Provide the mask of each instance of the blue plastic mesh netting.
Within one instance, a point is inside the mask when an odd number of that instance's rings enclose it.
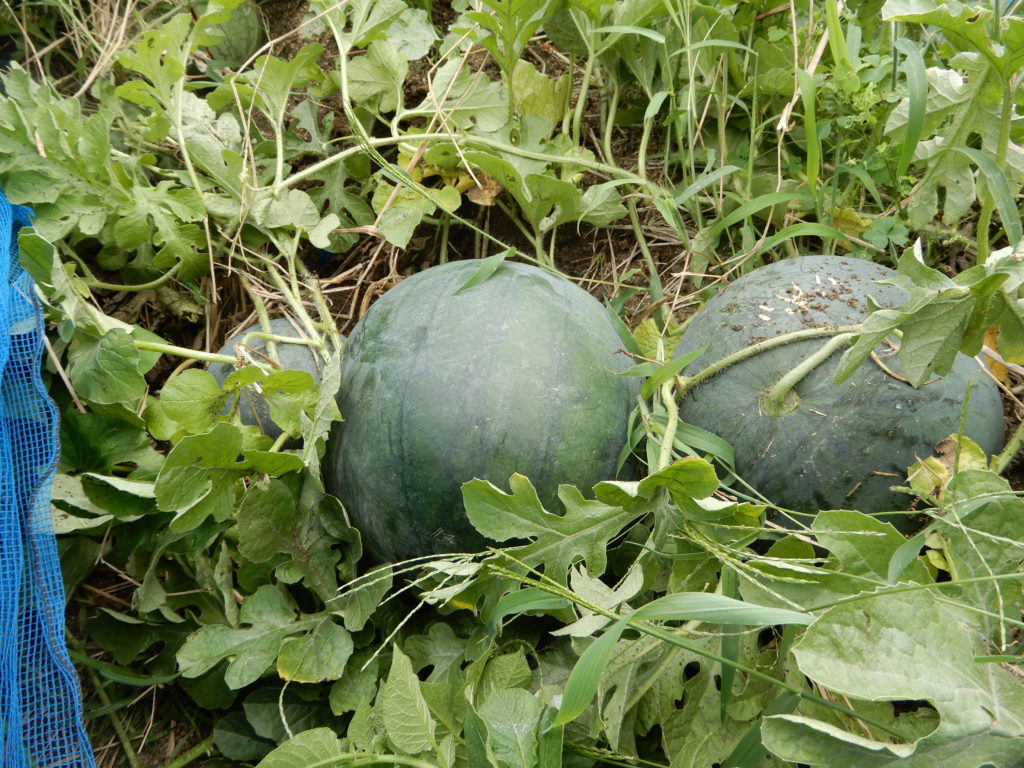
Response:
[[[40,380],[40,360],[43,341],[43,322],[30,277],[22,269],[18,258],[17,231],[29,223],[29,209],[11,205],[0,189],[0,272],[8,277],[0,285],[0,767],[5,768],[85,768],[95,763],[83,726],[78,681],[65,646],[64,593],[50,513],[50,493],[58,446],[58,416]]]

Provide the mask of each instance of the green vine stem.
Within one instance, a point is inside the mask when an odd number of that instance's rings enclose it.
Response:
[[[156,352],[177,357],[188,358],[204,362],[215,363],[223,363],[232,365],[236,362],[234,356],[205,352],[163,343],[133,339],[136,348],[140,350]]]
[[[214,741],[214,737],[211,735],[206,738],[170,762],[166,764],[165,768],[185,768],[204,755],[208,756],[215,748]]]
[[[104,708],[108,710],[107,717],[121,744],[125,760],[131,768],[141,768],[141,763],[133,746],[131,738],[117,714],[112,708],[112,702],[103,685],[98,674],[92,668],[86,668],[84,672]]]
[[[657,471],[664,469],[670,464],[675,440],[675,436],[679,421],[678,408],[670,406],[675,403],[672,389],[673,381],[670,379],[661,386],[661,396],[666,408],[667,420],[660,446]]]
[[[98,280],[82,259],[70,249],[67,253],[83,271],[82,282],[91,289],[107,290],[121,292],[140,292],[148,290],[154,290],[161,287],[172,280],[182,267],[183,262],[177,262],[162,275],[154,280],[140,284],[125,284],[109,283]]]
[[[1024,446],[1024,422],[1020,422],[1017,426],[1001,452],[992,461],[991,469],[998,474],[1002,474],[1010,465],[1021,451]]]
[[[798,383],[829,358],[841,347],[849,342],[853,334],[849,333],[841,333],[830,339],[818,350],[796,366],[760,396],[760,405],[764,412],[773,417],[781,417],[795,410],[798,400],[793,390]]]
[[[749,346],[735,352],[710,365],[696,374],[688,377],[682,376],[677,377],[677,402],[698,385],[729,367],[746,359],[755,356],[771,349],[801,340],[844,335],[848,337],[861,332],[861,325],[854,324],[820,328],[813,328],[780,335]]]

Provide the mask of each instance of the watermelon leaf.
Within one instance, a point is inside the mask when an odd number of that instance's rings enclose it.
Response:
[[[945,766],[1010,765],[1020,757],[1020,740],[1024,732],[1024,691],[1012,672],[996,664],[977,663],[975,659],[987,646],[981,634],[973,631],[978,614],[921,591],[866,596],[863,600],[837,605],[821,614],[793,649],[800,671],[835,694],[868,701],[928,701],[937,709],[941,725],[929,734],[907,733],[907,743],[894,744],[844,732],[824,722],[807,717],[777,716],[766,718],[762,731],[766,746],[779,757],[789,761],[822,764],[820,756],[828,754],[827,764],[839,768],[870,766]]]
[[[529,566],[544,566],[547,575],[564,585],[570,565],[579,560],[586,561],[588,572],[595,577],[605,571],[609,541],[642,513],[586,499],[574,486],[561,485],[557,495],[566,509],[565,515],[552,514],[543,508],[534,487],[524,475],[514,474],[509,480],[511,494],[506,493],[490,483],[477,479],[463,484],[462,493],[469,520],[480,533],[496,541],[527,538],[532,542],[509,550],[512,556]]]

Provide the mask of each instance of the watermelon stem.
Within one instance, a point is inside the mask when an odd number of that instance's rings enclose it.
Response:
[[[661,386],[661,395],[667,415],[667,421],[661,443],[656,471],[664,469],[671,463],[675,437],[679,419],[677,407],[672,407],[675,401],[672,390],[672,380],[670,379]]]
[[[1000,453],[993,459],[991,469],[997,473],[1002,474],[1014,460],[1020,452],[1024,442],[1024,422],[1020,422],[1017,426],[1014,432]]]
[[[169,344],[133,339],[136,348],[140,350],[157,352],[178,357],[188,358],[203,362],[235,364],[235,356],[200,351]]]
[[[846,335],[844,343],[848,342],[850,337],[860,332],[862,327],[858,324],[854,324],[801,330],[776,336],[746,347],[715,362],[692,376],[677,376],[677,401],[682,399],[687,393],[703,382],[727,368],[744,360],[774,348],[791,343],[808,339]]]
[[[795,386],[814,370],[828,359],[841,347],[849,343],[854,334],[846,332],[832,337],[819,349],[785,375],[775,384],[763,392],[759,398],[762,411],[772,417],[782,417],[794,411],[799,403],[799,397],[794,390]]]

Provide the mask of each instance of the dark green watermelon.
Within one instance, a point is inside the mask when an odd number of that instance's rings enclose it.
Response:
[[[466,518],[459,486],[476,477],[506,488],[511,473],[529,476],[548,509],[557,510],[556,487],[565,482],[587,490],[599,481],[613,477],[639,387],[638,380],[614,375],[631,365],[604,306],[570,281],[535,267],[505,261],[486,280],[459,292],[481,264],[477,260],[434,266],[403,281],[375,303],[354,329],[344,356],[338,402],[344,421],[337,425],[324,460],[324,485],[342,500],[369,553],[386,562],[430,554],[481,549],[485,543]]]
[[[266,436],[275,441],[283,431],[271,418],[268,404],[262,395],[253,387],[244,387],[239,394],[238,413],[242,424],[259,426]],[[280,370],[292,370],[308,372],[319,383],[321,373],[321,361],[314,349],[307,344],[279,343],[275,345]],[[236,346],[250,333],[262,331],[262,326],[258,323],[245,329],[227,340],[218,354],[237,356]],[[269,321],[270,333],[278,336],[300,338],[300,334],[287,318],[274,318]],[[207,370],[221,386],[229,375],[237,369],[233,365],[222,363],[211,363]],[[254,360],[262,362],[267,355],[266,340],[260,337],[253,337],[246,344]],[[230,397],[223,412],[227,413],[235,406],[234,399]],[[287,447],[294,447],[300,443],[294,439]]]
[[[916,389],[888,374],[869,360],[839,387],[832,382],[841,352],[836,353],[796,385],[797,409],[782,416],[768,416],[760,406],[759,395],[827,341],[823,338],[786,344],[731,366],[687,395],[680,404],[680,417],[686,422],[714,432],[734,445],[737,472],[745,481],[779,507],[808,513],[837,508],[856,509],[868,513],[907,509],[911,496],[890,490],[892,485],[905,485],[906,470],[917,458],[931,456],[938,442],[958,431],[965,392],[971,387],[965,433],[991,455],[1002,446],[1004,421],[998,389],[973,359],[960,355],[948,376]],[[874,282],[894,276],[895,271],[865,260],[830,256],[804,256],[764,266],[738,279],[701,309],[688,327],[675,353],[677,357],[707,346],[707,351],[686,368],[689,375],[724,357],[759,341],[802,329],[860,323],[867,311],[866,298],[870,295],[881,307],[897,307],[907,299],[902,289]],[[886,365],[898,375],[900,369],[897,357],[880,347]]]

